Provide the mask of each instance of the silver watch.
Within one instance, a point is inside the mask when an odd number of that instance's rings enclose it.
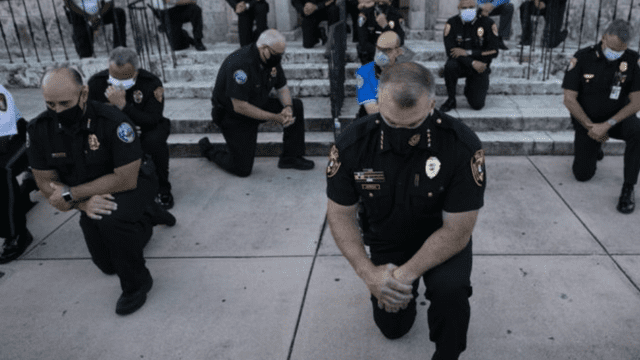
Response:
[[[617,121],[613,119],[610,119],[606,121],[607,123],[613,127],[613,126],[617,125]]]

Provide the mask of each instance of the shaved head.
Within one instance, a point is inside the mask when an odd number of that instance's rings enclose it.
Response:
[[[46,71],[42,78],[41,82],[41,86],[43,90],[50,87],[61,87],[68,86],[77,89],[79,92],[83,85],[83,81],[82,77],[79,72],[75,69],[68,67],[62,67],[60,68],[56,68]]]
[[[385,49],[389,49],[394,48],[400,46],[400,42],[401,42],[400,38],[396,32],[394,31],[386,31],[381,34],[378,39],[376,45],[381,48]]]
[[[47,107],[56,112],[60,112],[68,109],[76,105],[83,107],[87,100],[88,92],[88,87],[84,85],[82,77],[78,71],[69,67],[63,67],[46,71],[41,81],[43,94]]]

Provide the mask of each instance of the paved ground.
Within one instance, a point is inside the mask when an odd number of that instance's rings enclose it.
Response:
[[[132,316],[120,317],[113,312],[120,292],[117,278],[103,275],[91,262],[78,225],[78,213],[57,213],[35,192],[32,197],[41,202],[28,213],[29,226],[36,239],[22,259],[0,267],[0,359],[429,359],[435,347],[428,339],[426,320],[427,301],[420,295],[418,320],[409,334],[397,341],[385,340],[373,323],[367,290],[339,252],[325,224],[325,158],[316,158],[317,169],[307,172],[277,170],[275,158],[258,158],[251,178],[233,178],[201,159],[171,159],[171,179],[175,189],[177,225],[172,228],[157,227],[145,253],[155,282],[146,305]],[[616,213],[615,206],[622,181],[622,157],[607,156],[599,165],[598,175],[589,183],[577,183],[570,174],[571,157],[488,157],[487,163],[489,178],[486,199],[474,236],[474,257],[472,311],[468,348],[462,359],[586,359],[639,360],[640,350],[640,211],[628,216]]]

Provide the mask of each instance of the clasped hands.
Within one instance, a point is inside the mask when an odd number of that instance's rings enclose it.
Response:
[[[117,107],[121,110],[126,106],[126,91],[123,89],[119,89],[112,85],[110,85],[106,90],[104,94],[107,99],[108,99],[109,103]]]
[[[95,195],[89,198],[88,200],[78,203],[78,209],[85,212],[90,219],[97,220],[102,219],[102,215],[111,215],[113,211],[117,210],[117,203],[110,200],[116,200],[111,194],[106,194],[104,195]],[[63,187],[54,183],[50,183],[50,187],[55,191],[48,198],[49,203],[57,209],[64,212],[71,210],[73,204],[66,201],[62,198]]]
[[[293,111],[291,106],[288,106],[283,109],[279,114],[277,114],[276,122],[280,124],[285,128],[291,125],[295,122],[295,117],[293,117]]]
[[[603,123],[592,123],[585,126],[588,131],[588,136],[594,140],[599,142],[604,143],[609,140],[608,131],[612,126],[606,122]]]
[[[379,308],[391,313],[395,313],[402,309],[405,309],[413,298],[412,290],[413,288],[412,284],[415,279],[411,278],[396,265],[389,263],[389,264],[377,266],[373,272],[365,280],[366,285],[371,293],[378,301]]]

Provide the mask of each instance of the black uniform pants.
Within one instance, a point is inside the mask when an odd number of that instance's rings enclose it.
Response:
[[[193,38],[200,41],[203,37],[203,27],[202,10],[197,4],[187,4],[185,5],[179,5],[159,12],[163,23],[169,23],[169,32],[168,36],[170,40],[171,45],[174,50],[181,50],[189,47],[190,41],[188,34],[182,28],[183,24],[187,22],[191,23],[193,30]]]
[[[479,110],[484,107],[489,85],[489,79],[490,69],[488,68],[481,74],[471,67],[464,64],[458,59],[449,58],[445,64],[444,73],[445,82],[449,99],[455,99],[458,79],[464,77],[466,79],[464,94],[473,110]]]
[[[624,181],[626,184],[635,185],[638,179],[638,175],[640,171],[640,120],[634,115],[613,126],[609,131],[609,137],[624,140],[626,144],[624,156]],[[579,181],[588,181],[595,175],[597,164],[597,156],[602,144],[588,137],[588,131],[574,120],[575,135],[574,146],[574,151],[575,155],[572,169],[575,177]]]
[[[466,349],[466,342],[470,316],[469,298],[472,294],[470,279],[472,264],[472,246],[471,241],[465,249],[445,262],[429,271],[422,276],[426,289],[425,296],[430,302],[428,310],[428,323],[430,331],[429,339],[436,344],[436,351],[433,356],[432,360],[443,360],[458,359],[459,355]],[[390,313],[378,307],[378,300],[371,295],[374,321],[385,337],[392,339],[397,339],[409,332],[415,320],[416,314],[416,299],[418,295],[419,278],[413,284],[413,298],[407,308],[396,313]],[[390,263],[400,266],[409,260],[416,252],[382,253],[376,253],[374,248],[371,248],[371,260],[376,265],[382,265]]]
[[[268,28],[267,23],[267,14],[269,11],[269,5],[265,0],[252,2],[250,8],[239,14],[238,15],[238,27],[239,39],[241,47],[255,42],[260,34]],[[253,29],[253,24],[255,20],[256,28],[254,33]]]
[[[73,28],[73,36],[72,36],[77,53],[82,58],[91,57],[93,54],[93,46],[94,36],[93,32],[85,19],[85,17],[73,11],[68,11],[69,19]],[[113,48],[120,46],[126,47],[126,16],[125,12],[122,8],[112,7],[102,16],[103,24],[113,24]]]
[[[339,7],[334,3],[307,16],[302,13],[302,22],[301,26],[303,35],[303,48],[313,48],[320,38],[320,30],[319,25],[322,20],[327,20],[329,26],[339,21],[340,19]]]
[[[171,185],[169,181],[169,150],[167,140],[170,134],[170,121],[166,119],[152,129],[143,131],[140,137],[142,150],[146,154],[150,155],[155,165],[159,186],[158,193],[168,193],[171,189]]]
[[[23,148],[24,142],[17,136],[10,137],[5,136],[0,138],[0,174],[0,238],[12,238],[21,234],[26,230],[26,215],[29,199],[22,198],[19,186],[16,179],[17,174],[16,170],[28,167],[28,160]]]
[[[533,1],[524,1],[520,7],[520,16],[522,27],[522,36],[521,41],[525,43],[529,43],[532,41],[533,25],[532,16],[537,14],[544,16],[545,22],[544,36],[543,43],[555,47],[560,41],[561,30],[566,6],[566,0],[559,0],[555,1],[547,2],[547,6],[538,13]]]
[[[500,16],[499,23],[498,36],[505,40],[510,38],[511,31],[511,26],[514,10],[514,5],[510,3],[506,3],[496,7],[490,12],[489,16]]]
[[[222,121],[216,120],[221,129],[226,142],[226,150],[213,153],[208,158],[230,173],[242,177],[248,177],[251,173],[254,161],[257,142],[258,127],[263,121],[254,120],[239,116],[231,112],[226,112]],[[304,155],[305,149],[305,126],[303,105],[301,100],[293,98],[293,114],[295,122],[283,130],[283,152],[281,157],[296,157]],[[278,99],[270,99],[268,103],[262,110],[274,113],[280,113],[283,107]]]
[[[352,23],[352,42],[359,42],[358,32],[359,28],[358,23],[358,19],[360,11],[357,7],[359,2],[356,0],[347,0],[345,5],[347,14],[351,17]]]
[[[148,204],[152,203],[157,189],[152,182],[140,176],[138,180],[138,185],[136,189],[121,193],[113,194],[118,207],[111,215],[103,215],[101,220],[90,219],[83,211],[80,220],[80,225],[84,235],[87,246],[93,261],[100,270],[108,274],[117,274],[120,280],[122,290],[126,294],[130,294],[138,290],[150,276],[149,270],[146,268],[143,253],[143,248],[152,236],[152,225],[144,214]]]

